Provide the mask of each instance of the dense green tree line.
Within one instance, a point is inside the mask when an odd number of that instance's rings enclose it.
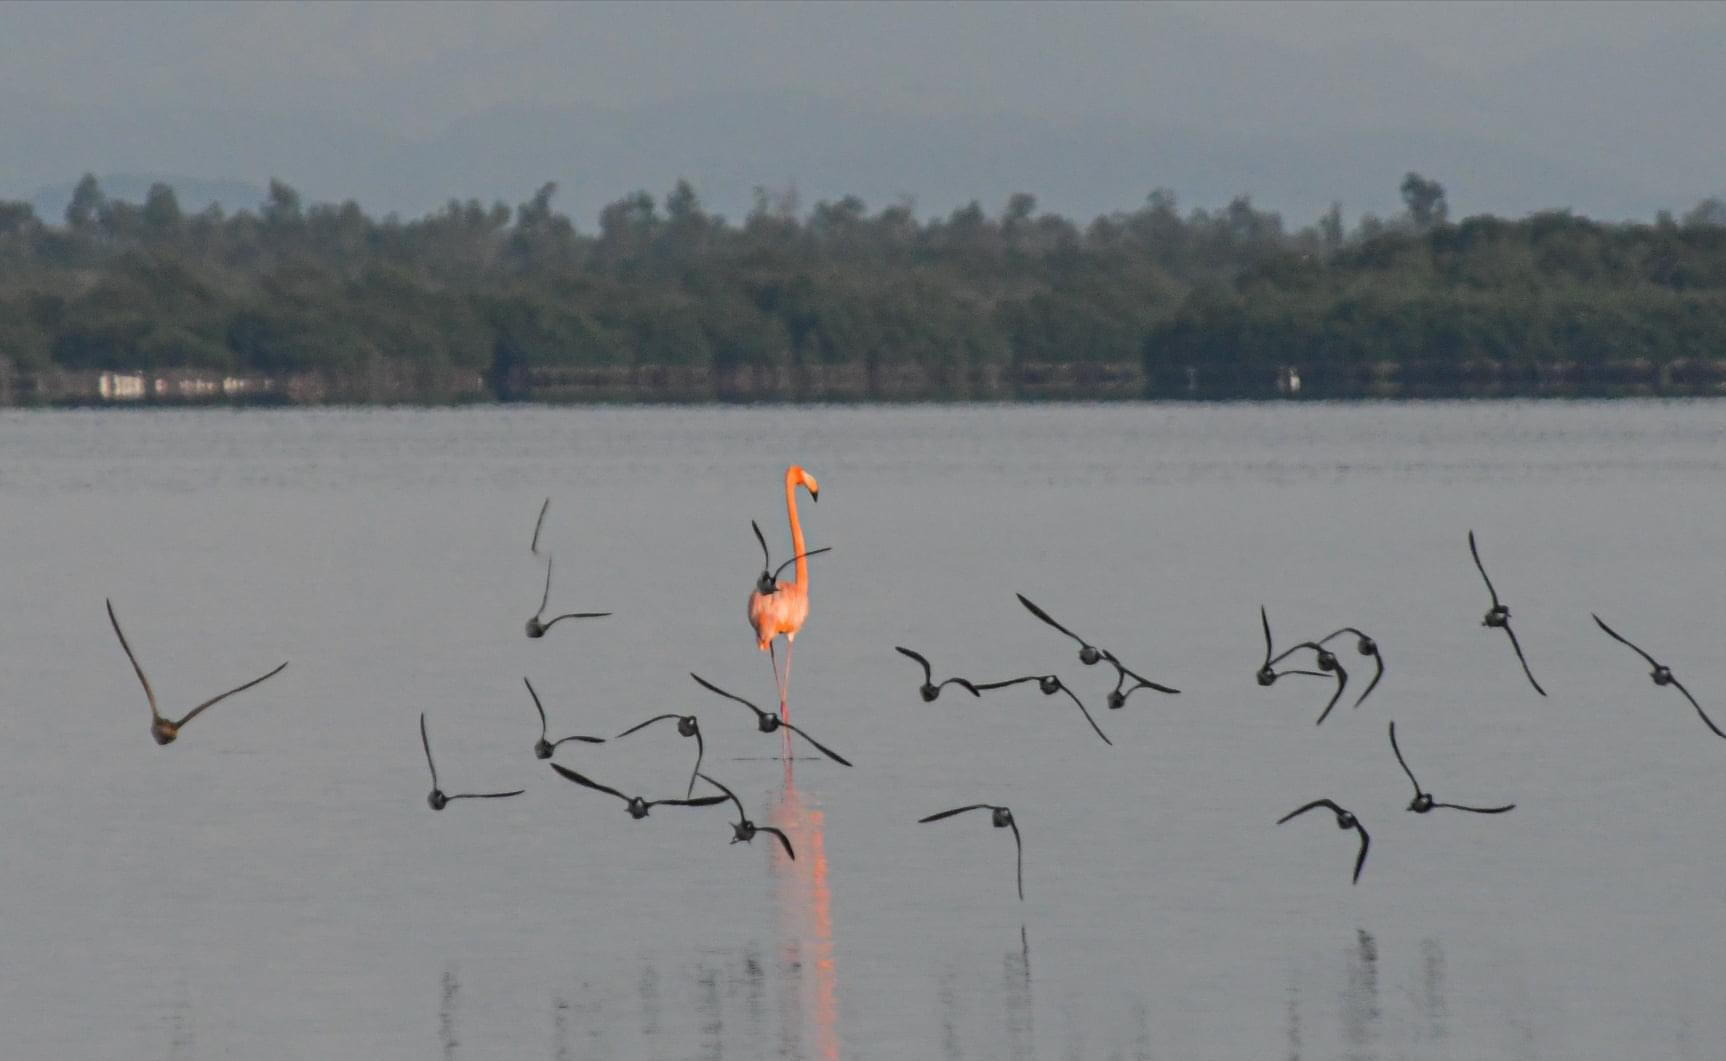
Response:
[[[157,185],[140,204],[107,199],[92,176],[80,182],[63,219],[38,219],[26,203],[0,202],[0,354],[18,370],[194,367],[243,372],[358,372],[379,364],[444,367],[498,374],[556,366],[690,366],[716,370],[803,365],[970,367],[1060,362],[1141,363],[1153,378],[1192,366],[1357,365],[1372,362],[1671,360],[1726,352],[1726,205],[1711,199],[1681,218],[1607,225],[1557,210],[1514,221],[1485,216],[1450,221],[1440,184],[1411,173],[1402,185],[1406,213],[1345,228],[1339,208],[1298,231],[1241,197],[1219,210],[1180,211],[1172,194],[1155,191],[1140,207],[1080,224],[1039,210],[1031,195],[1015,195],[993,215],[975,203],[946,217],[920,221],[906,202],[871,211],[854,197],[802,208],[793,193],[758,192],[754,209],[739,223],[708,213],[684,182],[661,200],[639,191],[604,209],[597,232],[582,232],[555,209],[552,183],[516,207],[458,201],[422,219],[370,218],[353,203],[309,205],[279,181],[256,211],[185,213],[171,188]]]

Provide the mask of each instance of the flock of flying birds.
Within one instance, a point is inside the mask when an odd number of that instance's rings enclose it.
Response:
[[[782,732],[785,757],[789,758],[793,733],[830,760],[849,767],[852,763],[789,721],[788,692],[792,644],[808,613],[808,558],[829,551],[831,546],[805,551],[795,500],[799,485],[818,501],[819,489],[813,476],[794,464],[785,473],[785,494],[794,555],[775,569],[759,524],[752,524],[765,563],[749,597],[748,615],[761,650],[769,653],[780,698],[777,715],[692,673],[691,678],[706,691],[749,708],[760,733]],[[790,837],[781,829],[752,822],[741,799],[729,788],[702,771],[704,747],[698,716],[664,713],[630,727],[610,740],[618,740],[662,722],[673,722],[680,737],[695,739],[696,755],[683,798],[652,798],[627,794],[554,761],[548,765],[571,783],[621,799],[632,819],[643,819],[656,806],[702,807],[732,802],[737,812],[731,843],[751,842],[758,833],[772,833],[790,859],[796,857]],[[1260,606],[1266,652],[1255,679],[1264,688],[1287,676],[1334,678],[1336,687],[1314,724],[1322,724],[1342,697],[1350,675],[1327,644],[1352,635],[1357,653],[1372,660],[1376,672],[1352,705],[1359,708],[1385,676],[1385,660],[1376,640],[1360,629],[1347,625],[1319,639],[1300,641],[1276,653],[1267,612]],[[1033,682],[1044,697],[1065,693],[1104,744],[1112,744],[1076,692],[1051,672],[978,683],[958,675],[936,682],[930,660],[910,648],[894,648],[922,669],[921,700],[933,703],[950,684],[980,699],[984,693]],[[1126,666],[1112,651],[1093,645],[1022,594],[1017,598],[1030,615],[1079,644],[1078,660],[1087,667],[1107,662],[1116,678],[1104,701],[1111,710],[1120,710],[1142,688],[1173,696],[1181,691],[1145,677]],[[152,714],[151,735],[160,746],[173,743],[186,725],[207,709],[280,673],[287,664],[198,704],[176,722],[161,715],[154,691],[120,627],[111,601],[106,605],[110,622],[144,690]],[[1499,599],[1470,530],[1468,547],[1492,600],[1481,626],[1504,631],[1530,684],[1541,697],[1545,695],[1510,624],[1510,609]],[[1399,748],[1394,720],[1387,725],[1391,750],[1416,793],[1405,810],[1422,815],[1441,808],[1494,816],[1514,810],[1516,805],[1476,806],[1436,801],[1420,784]],[[1357,815],[1329,798],[1319,798],[1278,819],[1277,826],[1318,808],[1330,810],[1340,830],[1354,830],[1360,839],[1351,877],[1357,884],[1372,841]],[[1023,900],[1023,841],[1010,807],[976,802],[919,818],[923,824],[978,810],[990,811],[992,826],[1011,830],[1015,838],[1018,893]],[[1668,667],[1593,615],[1602,632],[1639,654],[1650,665],[1653,684],[1677,687],[1715,736],[1726,737]],[[526,791],[446,794],[441,788],[423,711],[418,724],[432,783],[427,804],[437,812],[455,800],[510,798]],[[522,678],[542,725],[532,751],[538,760],[551,760],[559,746],[572,742],[603,745],[607,738],[578,734],[551,740],[546,712],[530,681]],[[562,620],[604,618],[611,612],[571,612],[544,619],[551,587],[552,557],[545,555],[546,577],[539,609],[526,621],[526,637],[538,640]],[[550,502],[547,498],[536,521],[529,553],[539,556],[539,540]],[[786,640],[786,662],[782,678],[773,645],[780,635]],[[1311,653],[1313,668],[1279,666],[1303,653]],[[697,780],[717,792],[695,795]],[[795,564],[795,579],[782,581],[779,576]]]

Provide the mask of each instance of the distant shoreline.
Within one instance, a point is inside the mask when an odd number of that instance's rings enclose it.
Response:
[[[1033,403],[1045,401],[1406,400],[1509,398],[1704,397],[1726,395],[1726,359],[1687,359],[1658,365],[1645,360],[1529,364],[1493,361],[1446,363],[1382,361],[1356,365],[1192,366],[1149,373],[1141,363],[1072,362],[942,369],[910,364],[889,366],[831,365],[743,368],[722,375],[703,367],[633,366],[516,369],[503,378],[454,369],[380,370],[362,374],[229,375],[189,369],[142,372],[50,371],[0,373],[0,407],[251,406],[533,404],[564,405],[650,404],[909,403]]]

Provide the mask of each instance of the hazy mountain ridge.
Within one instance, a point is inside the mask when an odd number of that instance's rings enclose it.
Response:
[[[1512,215],[1561,206],[1602,220],[1645,219],[1726,192],[1726,143],[1712,134],[1714,110],[1726,87],[1717,38],[1679,30],[1542,51],[1481,75],[1460,74],[1408,43],[1362,41],[1306,50],[1176,14],[1159,14],[1149,34],[1130,11],[1092,15],[1088,28],[1063,22],[1031,42],[1008,21],[972,19],[964,48],[940,37],[910,39],[849,10],[833,24],[857,37],[852,50],[898,57],[875,81],[821,79],[817,57],[843,54],[831,40],[770,70],[748,70],[749,37],[720,33],[715,42],[737,52],[729,65],[705,53],[682,92],[663,78],[627,108],[582,102],[580,87],[548,77],[569,36],[547,33],[514,57],[527,65],[512,91],[537,103],[499,103],[496,84],[475,85],[513,53],[478,39],[422,62],[379,64],[390,83],[348,108],[332,109],[328,84],[312,95],[269,91],[268,70],[218,100],[187,87],[221,82],[210,70],[118,106],[70,85],[19,92],[30,65],[4,79],[15,90],[0,102],[0,137],[28,148],[0,157],[0,197],[35,198],[85,172],[235,176],[260,187],[279,176],[315,202],[355,198],[370,212],[418,216],[454,197],[519,202],[546,179],[560,182],[559,207],[588,229],[602,206],[639,187],[660,195],[680,177],[692,181],[711,210],[735,217],[747,211],[754,186],[797,187],[805,204],[856,193],[873,207],[910,195],[923,215],[943,214],[974,199],[994,207],[1015,191],[1035,193],[1046,207],[1079,219],[1136,206],[1153,187],[1172,188],[1187,206],[1218,207],[1239,193],[1301,225],[1338,200],[1349,215],[1395,212],[1400,175],[1414,169],[1445,183],[1454,212]],[[351,64],[345,78],[360,85],[365,64]]]

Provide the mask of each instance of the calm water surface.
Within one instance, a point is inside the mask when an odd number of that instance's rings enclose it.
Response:
[[[1726,579],[1726,406],[1625,402],[1520,404],[0,413],[0,638],[7,739],[0,743],[0,1053],[14,1058],[1597,1058],[1714,1056],[1726,1028],[1720,1005],[1726,744],[1588,619],[1592,610],[1659,655],[1726,722],[1726,667],[1716,622]],[[522,676],[544,696],[554,732],[611,735],[662,711],[700,714],[710,771],[798,846],[792,863],[766,842],[728,847],[725,810],[665,808],[634,822],[614,799],[567,784],[530,754],[538,729]],[[823,501],[801,506],[813,547],[812,614],[795,655],[791,716],[857,764],[780,760],[745,710],[696,688],[690,670],[767,705],[774,686],[742,613],[759,561],[749,519],[787,556],[780,474],[793,459],[820,476]],[[1261,602],[1284,640],[1358,624],[1380,639],[1389,673],[1372,698],[1315,728],[1324,682],[1255,685]],[[627,791],[680,796],[694,749],[664,724],[611,745],[561,747],[558,759]],[[978,681],[1056,670],[1081,692],[1115,743],[1105,748],[1066,701],[1023,688],[923,705],[900,643]],[[102,610],[110,597],[169,714],[290,659],[283,675],[202,715],[170,749],[150,743],[146,704]],[[1145,673],[1184,690],[1102,709],[1111,679],[1013,601],[1018,590]],[[549,494],[554,611],[612,609],[615,617],[523,638],[543,571],[526,550],[539,500]],[[1549,699],[1533,694],[1501,635],[1478,624],[1488,600],[1466,552],[1471,527]],[[1391,718],[1413,767],[1441,801],[1518,804],[1508,816],[1415,815],[1384,733]],[[425,711],[447,791],[526,787],[522,798],[430,810],[416,719]],[[1325,795],[1357,811],[1375,839],[1359,885],[1349,885],[1355,842],[1318,815],[1274,827],[1283,813]],[[1012,805],[1025,839],[1025,901],[1014,895],[1012,838],[977,815],[917,826],[920,815],[974,801]]]

